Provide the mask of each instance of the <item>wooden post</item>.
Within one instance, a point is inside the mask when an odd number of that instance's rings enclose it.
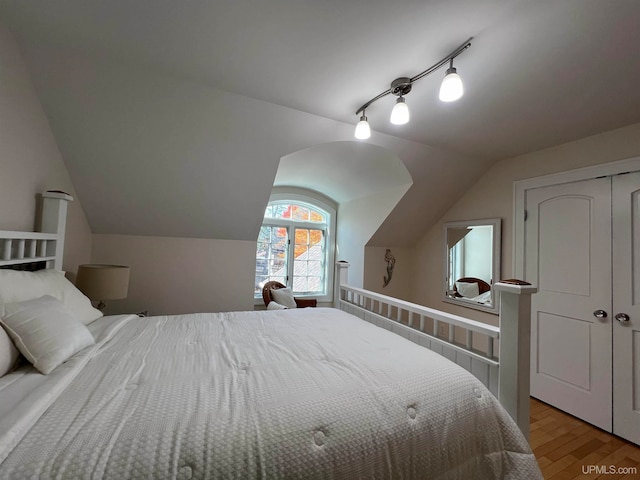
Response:
[[[531,295],[537,292],[537,288],[529,283],[518,280],[504,280],[496,283],[494,287],[499,296],[500,334],[499,400],[518,425],[527,440],[529,436],[530,424],[530,353],[531,321]]]
[[[351,263],[344,261],[337,261],[336,264],[335,274],[334,289],[334,297],[333,302],[334,308],[340,308],[341,293],[340,288],[341,285],[346,285],[348,282],[348,269]]]
[[[43,203],[42,204],[42,214],[40,224],[40,232],[47,233],[52,233],[57,235],[57,240],[55,243],[55,252],[52,253],[55,257],[53,268],[58,270],[62,270],[62,264],[65,234],[68,202],[73,201],[73,197],[63,192],[51,191],[47,191],[42,194]]]

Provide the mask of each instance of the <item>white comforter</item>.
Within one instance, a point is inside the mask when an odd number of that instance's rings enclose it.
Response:
[[[330,309],[291,310],[117,319],[125,324],[94,350],[89,361],[22,438],[0,466],[1,478],[200,478],[236,479],[265,478],[443,479],[542,478],[532,453],[513,421],[481,383],[457,365],[402,338],[338,310]]]

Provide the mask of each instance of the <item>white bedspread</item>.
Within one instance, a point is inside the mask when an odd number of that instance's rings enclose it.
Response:
[[[126,324],[95,349],[93,356],[0,465],[0,478],[176,478],[263,479],[298,478],[490,479],[495,478],[530,479],[542,478],[535,460],[514,422],[479,381],[455,364],[396,335],[335,309],[310,309],[118,319]]]

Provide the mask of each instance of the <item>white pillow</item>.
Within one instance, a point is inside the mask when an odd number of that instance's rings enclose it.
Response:
[[[38,298],[45,295],[49,295],[62,301],[82,323],[87,324],[102,316],[102,313],[91,305],[91,301],[70,282],[65,277],[63,272],[57,270],[49,269],[32,272],[0,269],[0,304],[25,301]]]
[[[7,373],[12,370],[20,356],[20,352],[19,352],[6,332],[1,326],[0,328],[0,377],[4,376]]]
[[[288,288],[272,289],[270,294],[275,302],[288,308],[297,308],[291,289],[287,287]]]
[[[267,310],[280,310],[287,309],[289,308],[285,306],[278,303],[274,301],[271,301],[267,306]]]
[[[0,322],[9,335],[20,352],[43,374],[47,374],[79,351],[95,343],[93,336],[85,325],[76,318],[73,314],[60,300],[47,295],[39,298],[22,302],[4,304]]]
[[[464,297],[471,298],[475,297],[479,295],[479,284],[476,282],[469,282],[471,283],[463,282],[456,282],[456,288],[458,293]]]

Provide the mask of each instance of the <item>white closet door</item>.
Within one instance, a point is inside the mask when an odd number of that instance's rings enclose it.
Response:
[[[528,190],[526,194],[526,209],[528,217],[525,223],[525,279],[538,287],[538,293],[532,297],[532,339],[531,392],[533,396],[570,413],[608,431],[612,429],[612,408],[611,249],[611,178],[601,178],[592,180]]]
[[[613,320],[613,432],[618,435],[640,445],[640,172],[617,176],[613,178],[613,290],[613,316],[618,315],[618,319]]]

